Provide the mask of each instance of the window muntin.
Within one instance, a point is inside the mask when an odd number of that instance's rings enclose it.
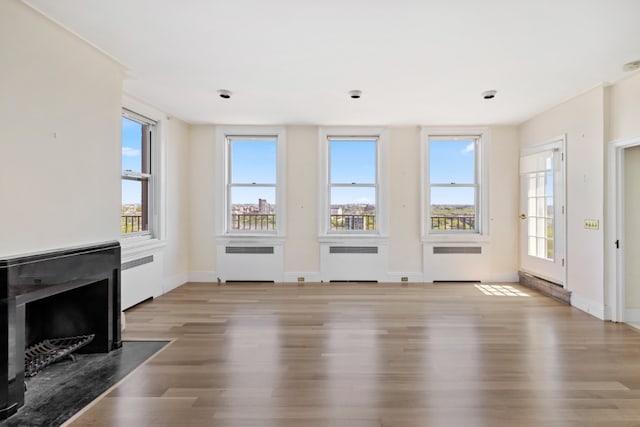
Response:
[[[429,190],[428,229],[430,233],[479,233],[480,228],[479,215],[479,182],[478,163],[480,136],[464,136],[430,136],[428,140]]]
[[[274,233],[277,228],[276,214],[277,210],[277,136],[227,136],[228,170],[227,206],[228,210],[227,232],[238,233],[249,232],[256,233]]]
[[[121,185],[122,189],[121,196],[121,234],[129,235],[151,234],[150,219],[150,214],[153,184],[151,155],[153,136],[156,122],[128,110],[123,110],[122,123],[122,160]]]
[[[335,233],[369,233],[377,231],[378,182],[378,164],[377,160],[378,146],[378,139],[374,137],[328,137],[329,161],[329,218],[328,231]]]

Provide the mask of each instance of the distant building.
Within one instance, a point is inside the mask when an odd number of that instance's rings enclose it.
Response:
[[[267,199],[259,199],[258,209],[258,213],[263,214],[268,214],[269,212],[269,205],[266,200]]]

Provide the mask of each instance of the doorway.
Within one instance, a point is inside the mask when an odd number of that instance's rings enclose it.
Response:
[[[560,135],[547,143],[522,150],[520,160],[520,179],[521,183],[520,200],[521,211],[520,242],[520,269],[531,274],[566,288],[566,274],[565,237],[566,233],[565,214],[565,137]]]
[[[640,208],[640,191],[636,183],[640,181],[640,137],[633,140],[613,142],[609,145],[609,192],[615,197],[615,203],[611,203],[609,209],[610,229],[614,234],[607,237],[607,247],[609,251],[610,281],[611,285],[608,294],[609,304],[611,308],[611,321],[624,322],[640,328],[640,265],[636,261],[640,255],[640,223],[635,219]]]

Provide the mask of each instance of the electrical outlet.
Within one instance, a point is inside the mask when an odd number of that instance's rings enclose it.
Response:
[[[408,282],[408,277],[406,276],[402,276],[401,279],[402,282]]]
[[[303,282],[305,281],[304,277],[300,276],[302,277],[298,277],[297,280],[299,282]]]
[[[599,220],[595,219],[585,219],[584,222],[584,228],[587,229],[594,230],[598,230],[599,228]]]

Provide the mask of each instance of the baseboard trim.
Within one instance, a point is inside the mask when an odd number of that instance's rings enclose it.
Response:
[[[596,302],[586,298],[582,297],[578,294],[572,293],[571,298],[571,305],[574,307],[579,309],[584,312],[605,321],[605,312],[606,312],[604,304]]]
[[[424,282],[424,274],[421,272],[389,272],[388,277],[386,281],[394,283],[407,283],[405,282],[419,283]],[[403,277],[406,277],[408,280],[404,282],[402,280]]]
[[[171,277],[165,278],[164,280],[163,293],[166,293],[188,282],[189,280],[189,273],[185,273],[177,275]]]
[[[188,276],[188,282],[199,282],[203,283],[210,282],[217,282],[218,278],[218,275],[216,271],[191,271]]]
[[[283,275],[283,283],[297,283],[299,278],[303,278],[305,283],[309,282],[310,283],[315,283],[321,281],[321,276],[319,272],[285,272]]]

